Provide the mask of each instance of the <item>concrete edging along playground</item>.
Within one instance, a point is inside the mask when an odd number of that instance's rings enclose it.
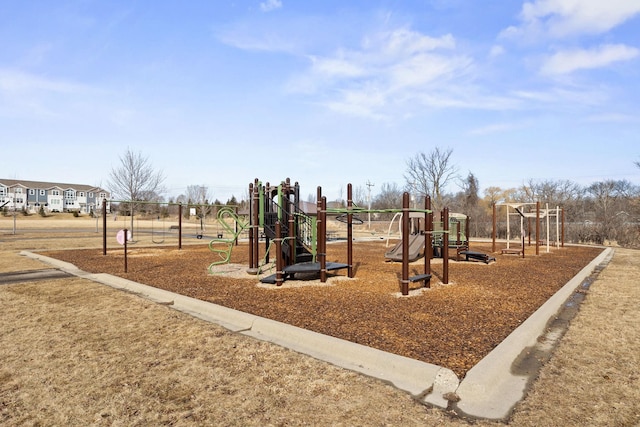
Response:
[[[513,408],[525,395],[527,386],[536,375],[537,371],[521,374],[513,372],[513,365],[520,355],[536,345],[539,337],[543,335],[548,324],[556,315],[571,295],[597,266],[609,260],[614,250],[606,249],[544,304],[490,353],[468,372],[462,383],[450,369],[397,355],[303,329],[138,283],[107,274],[91,274],[83,271],[70,264],[35,253],[24,251],[20,254],[48,263],[65,272],[115,288],[128,291],[207,321],[218,324],[232,331],[276,344],[347,369],[353,370],[389,383],[409,393],[422,402],[442,408],[452,407],[461,414],[480,418],[497,419],[506,419]],[[455,403],[451,404],[450,400],[459,400]]]

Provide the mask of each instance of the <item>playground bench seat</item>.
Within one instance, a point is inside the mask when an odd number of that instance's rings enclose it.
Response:
[[[477,260],[482,261],[487,264],[491,262],[492,261],[496,261],[496,258],[484,253],[472,251],[466,250],[468,251],[462,251],[458,254],[466,256],[465,257],[465,261],[469,261],[469,259],[473,259]]]
[[[522,249],[510,248],[505,248],[501,250],[502,255],[503,254],[513,254],[518,255],[522,254]]]
[[[430,280],[432,276],[431,274],[421,274],[409,277],[409,281],[413,283],[415,282],[424,281],[424,285],[427,286],[427,284]]]

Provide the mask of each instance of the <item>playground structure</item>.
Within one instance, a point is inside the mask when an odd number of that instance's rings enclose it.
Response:
[[[431,246],[433,250],[432,256],[438,258],[442,258],[443,246],[443,212],[441,212],[440,221],[431,221],[431,226],[421,221],[421,214],[417,212],[410,212],[410,227],[411,233],[409,239],[409,261],[414,261],[421,257],[425,248],[425,244],[419,236],[427,232],[431,237]],[[455,249],[457,254],[456,260],[459,260],[459,254],[469,249],[468,237],[469,233],[469,216],[459,213],[449,213],[449,220],[448,229],[450,233],[450,237],[448,245],[450,249]],[[402,242],[398,242],[393,248],[385,253],[385,258],[392,261],[401,261],[403,256],[402,247]],[[391,234],[391,230],[395,221],[398,217],[402,218],[402,211],[394,215],[389,225],[387,236],[386,246],[388,247]],[[400,233],[401,231],[401,222],[398,223]]]
[[[300,198],[300,188],[297,182],[292,185],[290,179],[282,182],[277,186],[272,186],[267,182],[265,186],[257,179],[249,187],[250,201],[249,206],[249,274],[259,274],[265,269],[275,267],[276,273],[261,279],[263,283],[274,283],[280,286],[284,280],[298,273],[311,273],[318,272],[320,268],[317,258],[317,218],[303,210]],[[331,263],[327,268],[335,270],[349,267],[343,264]],[[260,240],[264,240],[264,256],[260,257]],[[275,265],[270,260],[272,247],[275,247]]]
[[[347,208],[327,208],[327,200],[322,194],[321,186],[317,188],[317,201],[315,207],[315,214],[303,210],[299,195],[300,191],[298,182],[292,185],[289,179],[277,186],[263,185],[257,178],[249,187],[250,200],[249,243],[249,274],[259,274],[271,265],[271,249],[275,248],[275,273],[261,279],[265,283],[270,283],[281,286],[285,280],[289,279],[300,273],[319,273],[321,283],[327,282],[327,272],[346,269],[348,277],[354,278],[353,257],[353,224],[360,223],[357,214],[374,213],[402,213],[402,246],[403,244],[401,291],[403,295],[408,295],[410,282],[423,282],[426,287],[431,277],[430,264],[431,255],[426,256],[423,273],[409,277],[409,256],[410,234],[409,230],[410,216],[422,215],[425,224],[430,224],[432,213],[430,209],[430,198],[426,196],[424,209],[409,209],[409,193],[403,193],[403,209],[374,210],[359,208],[353,204],[351,183],[347,187]],[[345,263],[328,262],[326,254],[327,236],[327,218],[332,215],[339,217],[347,226],[347,259]],[[444,209],[443,245],[443,282],[448,284],[448,210]],[[431,241],[425,232],[422,236],[425,245],[431,246]],[[264,241],[264,256],[260,257],[260,240]],[[307,211],[314,211],[311,205]]]
[[[493,205],[492,251],[496,253],[497,208],[504,206],[506,211],[506,248],[501,249],[502,254],[509,254],[520,255],[523,259],[525,256],[525,241],[528,235],[528,245],[531,246],[532,222],[535,218],[535,254],[539,256],[539,248],[542,243],[546,243],[546,253],[550,252],[551,240],[551,218],[555,218],[555,248],[564,247],[564,210],[558,206],[554,209],[549,209],[548,204],[545,204],[545,208],[541,210],[540,202],[504,202]],[[510,224],[512,215],[520,217],[520,247],[512,247],[511,228]],[[541,240],[541,230],[540,232],[541,219],[545,219],[546,238]],[[527,225],[525,229],[525,219],[527,219]]]
[[[421,222],[420,213],[410,212],[410,229],[408,258],[411,263],[422,256],[426,256],[428,251],[433,258],[443,258],[444,240],[444,212],[441,212],[440,221],[431,221],[431,225]],[[489,263],[497,259],[487,254],[469,250],[469,228],[470,220],[469,216],[461,213],[448,213],[448,231],[449,237],[448,250],[455,250],[456,256],[456,261],[461,261],[464,256],[465,261],[475,260]],[[403,257],[402,240],[391,249],[385,253],[385,259],[392,261],[402,261]],[[386,246],[389,247],[389,241],[394,221],[403,213],[396,213],[389,224]],[[425,240],[421,236],[428,233],[431,243],[430,249],[426,248]]]

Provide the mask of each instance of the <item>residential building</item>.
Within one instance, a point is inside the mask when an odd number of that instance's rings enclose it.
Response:
[[[0,207],[7,208],[11,210],[20,211],[24,210],[30,213],[38,213],[41,207],[47,212],[70,212],[89,213],[102,207],[103,200],[107,200],[108,205],[109,193],[105,190],[99,187],[80,184],[71,184],[5,179],[0,179]]]

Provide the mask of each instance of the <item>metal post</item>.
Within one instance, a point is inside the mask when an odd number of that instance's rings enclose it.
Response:
[[[250,224],[248,232],[249,244],[249,271],[253,271],[255,267],[254,264],[254,259],[253,255],[254,255],[253,249],[254,243],[254,233],[253,226],[254,222],[253,217],[254,208],[253,203],[254,200],[253,183],[249,183],[249,224]]]
[[[256,272],[259,267],[259,228],[261,221],[263,221],[264,210],[264,205],[261,201],[261,195],[264,190],[262,188],[258,179],[256,177],[253,189],[253,222],[251,228],[253,230],[254,240],[254,244],[252,248],[254,264],[252,267]],[[268,254],[265,255],[268,262]]]
[[[492,222],[493,226],[492,227],[492,252],[496,253],[496,230],[497,226],[496,211],[496,203],[494,202],[492,206]]]
[[[322,243],[322,251],[318,254],[320,259],[320,279],[323,284],[327,281],[326,256],[326,250],[327,244],[326,240],[327,236],[327,227],[326,220],[327,222],[326,209],[327,204],[326,200],[326,196],[322,196],[321,201],[321,210],[317,213],[321,219],[322,227],[322,232],[320,240]]]
[[[178,223],[179,221],[178,230],[178,249],[181,250],[182,248],[182,224],[183,206],[180,202],[178,212],[179,210],[179,214]]]
[[[448,285],[449,281],[449,232],[449,226],[448,228],[449,220],[449,210],[446,206],[443,210],[443,227],[444,231],[443,236],[443,283]]]
[[[127,255],[127,241],[129,237],[128,235],[128,231],[125,227],[124,232],[124,246],[123,244],[124,250],[124,272],[126,273],[128,272]]]
[[[410,214],[409,203],[410,201],[408,192],[403,192],[402,222],[402,272],[401,291],[402,295],[409,295],[409,268],[408,263],[409,241],[409,220]]]
[[[294,208],[289,197],[291,193],[291,188],[289,178],[287,181],[285,196],[285,204],[284,211],[287,217],[289,244],[289,264],[295,264],[296,262],[297,237],[296,232],[295,225]]]
[[[316,225],[317,230],[316,237],[317,240],[316,245],[316,262],[320,262],[321,270],[320,276],[323,283],[326,281],[326,275],[323,281],[322,270],[322,260],[324,253],[324,246],[323,246],[326,242],[326,234],[323,230],[324,224],[324,219],[322,213],[322,190],[320,186],[317,187],[316,208],[316,218],[317,216]],[[325,268],[326,270],[326,263]]]
[[[539,255],[539,249],[540,229],[540,203],[538,200],[536,203],[536,255]],[[523,248],[523,258],[524,256],[524,246]]]
[[[559,235],[560,231],[559,227],[560,215],[560,210],[559,206],[556,206],[556,216],[555,214],[556,220],[556,231],[555,235],[556,239],[556,249],[559,249],[560,245],[560,240]]]
[[[550,251],[550,219],[548,203],[547,202],[545,206],[546,226],[546,236],[547,234],[546,243],[546,252],[549,253]]]
[[[425,240],[424,267],[424,274],[431,274],[431,267],[430,263],[432,255],[432,240],[431,242],[433,228],[432,223],[432,212],[425,212],[425,228],[424,232]],[[425,211],[431,211],[431,203],[430,196],[425,196],[424,207]],[[430,281],[425,279],[425,286],[430,289]]]
[[[107,251],[107,224],[106,219],[107,215],[106,208],[106,203],[107,205],[106,199],[103,199],[102,203],[102,207],[103,231],[103,255],[105,255],[106,257]]]
[[[563,207],[561,210],[562,219],[561,224],[561,247],[564,248],[565,236],[565,211]]]
[[[350,182],[347,186],[347,252],[348,277],[353,279],[353,217],[352,210],[353,206],[352,193],[352,185]]]
[[[281,226],[281,222],[276,220],[275,226],[276,238],[275,236],[276,254],[276,286],[281,286],[283,282],[283,270],[284,262],[282,254],[282,247]]]

